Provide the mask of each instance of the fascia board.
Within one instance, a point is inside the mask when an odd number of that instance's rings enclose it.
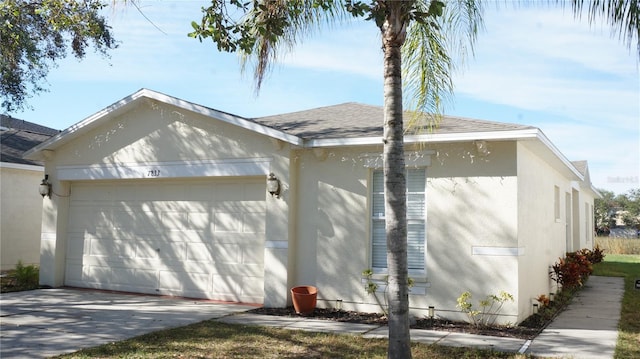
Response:
[[[540,142],[546,146],[553,154],[556,157],[561,161],[563,165],[567,167],[575,176],[579,181],[584,181],[584,177],[578,170],[560,151],[544,134],[541,130],[536,130],[538,131],[537,138]]]
[[[141,98],[147,98],[168,104],[231,124],[247,129],[251,131],[281,140],[298,146],[302,146],[302,139],[252,122],[232,115],[221,112],[198,105],[148,89],[141,89],[135,93],[126,97],[99,111],[79,122],[75,124],[44,142],[25,152],[22,158],[34,160],[38,160],[42,159],[39,153],[43,150],[48,149],[53,150],[96,127],[111,118],[121,113],[127,108]]]
[[[422,143],[460,142],[483,140],[503,140],[534,139],[537,137],[538,129],[525,129],[527,130],[477,132],[463,133],[437,134],[405,135],[405,144]],[[379,145],[383,143],[383,139],[380,135],[373,137],[369,137],[349,138],[309,140],[303,146],[309,148],[320,147],[352,146],[371,145]]]
[[[149,92],[148,97],[187,110],[231,124],[257,133],[281,140],[288,143],[299,146],[302,146],[303,140],[296,136],[290,135],[285,133],[236,116],[215,110],[183,100],[150,90],[144,90]]]
[[[134,103],[138,99],[142,97],[149,96],[149,90],[145,89],[141,89],[135,93],[124,98],[110,105],[68,128],[47,140],[27,151],[23,154],[23,158],[33,160],[42,160],[41,151],[46,150],[54,150],[68,142],[98,126],[112,117],[120,113]]]
[[[44,172],[44,167],[42,166],[34,165],[22,164],[6,162],[0,162],[0,168],[6,168],[13,169],[30,171],[39,172]]]

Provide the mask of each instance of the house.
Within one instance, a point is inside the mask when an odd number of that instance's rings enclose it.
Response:
[[[37,187],[43,178],[44,168],[41,162],[22,159],[24,152],[48,139],[60,131],[0,114],[0,254],[0,270],[10,270],[21,260],[24,264],[38,264],[40,257],[40,240],[42,216],[42,198],[37,191]]]
[[[73,286],[256,303],[279,308],[289,304],[292,285],[314,285],[319,289],[318,306],[365,311],[379,311],[375,298],[365,292],[362,271],[370,267],[383,292],[386,268],[381,160],[382,108],[350,103],[267,117],[247,119],[143,88],[67,129],[25,154],[26,159],[43,161],[54,194],[44,201],[41,256],[41,284],[56,286]],[[580,168],[565,158],[540,130],[534,127],[445,116],[436,131],[405,136],[408,188],[409,268],[415,283],[411,289],[410,308],[415,315],[424,315],[431,305],[438,316],[463,320],[455,301],[467,289],[477,298],[504,290],[516,298],[502,309],[499,321],[517,323],[532,314],[534,297],[557,290],[549,278],[549,268],[567,251],[593,246],[593,200],[598,194],[590,184],[586,164]],[[267,193],[267,180],[272,172],[271,183],[280,185]]]

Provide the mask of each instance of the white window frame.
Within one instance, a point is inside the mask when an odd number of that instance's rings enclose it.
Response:
[[[410,194],[422,194],[424,197],[423,207],[424,206],[422,215],[418,217],[410,215],[409,210],[407,212],[407,227],[413,221],[422,221],[422,230],[424,234],[423,239],[423,250],[424,254],[422,260],[422,269],[413,269],[409,268],[409,276],[413,278],[426,278],[427,256],[427,168],[423,167],[417,168],[413,167],[405,169],[405,175],[408,179],[408,171],[422,171],[424,175],[424,187],[422,191],[418,191],[410,192],[407,185],[407,200]],[[377,221],[385,221],[384,213],[373,213],[376,209],[374,203],[374,198],[376,195],[384,197],[384,186],[381,191],[375,191],[374,180],[376,173],[381,173],[382,169],[376,168],[371,171],[370,184],[370,221],[370,242],[369,249],[370,253],[369,260],[374,274],[388,274],[388,267],[374,266],[374,223]],[[408,238],[410,235],[409,228],[407,228],[408,234]],[[386,238],[385,243],[386,246]],[[386,247],[385,252],[386,255]]]

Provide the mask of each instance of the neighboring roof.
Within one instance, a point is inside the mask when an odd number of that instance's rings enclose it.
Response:
[[[49,139],[60,131],[54,129],[26,121],[17,119],[4,115],[0,115],[0,162],[31,165],[42,165],[37,161],[23,159],[22,157],[25,152]]]
[[[34,133],[52,136],[57,134],[61,131],[55,129],[40,125],[27,121],[15,118],[0,113],[0,128],[3,130],[7,129],[22,130]]]
[[[383,136],[383,107],[374,106],[350,102],[337,105],[284,114],[254,118],[252,120],[263,125],[279,130],[306,140],[321,140],[341,138],[378,137]],[[414,127],[417,134],[444,134],[522,130],[535,128],[531,126],[503,123],[449,116],[443,116],[436,128],[428,125],[428,119],[424,119],[425,125]],[[404,121],[407,125],[413,116],[406,112]]]
[[[579,161],[573,161],[571,162],[578,171],[584,176],[586,175],[588,170],[587,161],[583,160]]]

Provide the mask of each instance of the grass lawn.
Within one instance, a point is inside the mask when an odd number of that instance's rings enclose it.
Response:
[[[323,358],[386,358],[387,339],[365,339],[358,336],[317,333],[262,327],[225,324],[211,320],[183,327],[156,332],[123,341],[87,349],[60,357],[65,358],[227,358],[300,358],[304,357]],[[625,278],[625,294],[623,299],[618,341],[615,353],[615,358],[640,358],[640,291],[634,288],[635,279],[640,279],[640,255],[607,254],[603,262],[594,266],[594,275],[607,276],[619,276]],[[530,356],[466,348],[459,348],[412,343],[412,353],[414,358],[505,358],[522,359]]]
[[[625,278],[625,292],[622,303],[621,318],[619,325],[618,340],[615,353],[615,358],[640,358],[640,291],[634,288],[635,279],[640,279],[640,255],[607,254],[602,262],[594,266],[594,275],[607,276],[616,276]]]
[[[80,351],[59,358],[216,358],[387,358],[387,340],[379,339],[365,339],[359,336],[327,334],[253,326],[231,325],[210,320],[188,326],[156,332],[130,339]],[[431,358],[435,359],[454,358],[529,358],[528,356],[490,351],[413,343],[412,348],[413,358]]]

